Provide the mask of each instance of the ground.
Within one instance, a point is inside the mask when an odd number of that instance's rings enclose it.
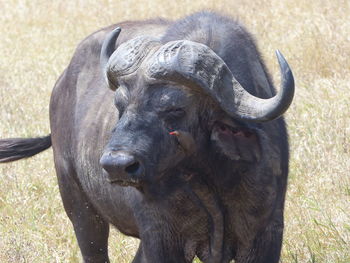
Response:
[[[197,10],[208,9],[220,11],[238,18],[254,35],[276,83],[279,83],[279,70],[273,50],[280,49],[288,60],[294,72],[296,83],[296,96],[291,108],[285,115],[289,126],[291,149],[291,164],[285,214],[285,232],[281,262],[327,262],[350,263],[350,58],[350,0],[323,1],[319,0],[262,0],[248,1],[238,0],[206,1],[192,0],[176,1],[152,0],[148,1],[124,0],[117,1],[105,0],[48,1],[40,0],[0,0],[1,9],[0,70],[0,138],[37,136],[49,134],[48,108],[51,91],[56,79],[67,65],[79,41],[95,30],[119,21],[148,18],[157,16],[178,18]],[[63,210],[53,167],[52,151],[49,150],[30,159],[0,166],[0,262],[81,262],[80,255],[71,225]],[[130,262],[138,244],[137,240],[123,236],[113,229],[109,243],[112,262],[124,263]]]

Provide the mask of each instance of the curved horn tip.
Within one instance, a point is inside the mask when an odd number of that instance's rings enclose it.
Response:
[[[273,97],[264,101],[271,101],[271,103],[267,103],[265,114],[260,114],[259,118],[244,117],[245,120],[256,122],[264,122],[273,120],[279,118],[289,107],[292,102],[294,95],[295,90],[293,73],[288,64],[287,61],[279,50],[276,50],[276,54],[280,68],[281,76],[281,87],[278,93]]]
[[[112,30],[113,36],[116,32],[117,33],[119,34],[121,31],[121,27],[116,27],[116,28]]]
[[[115,42],[119,35],[121,31],[121,28],[119,27],[117,27],[110,32],[108,34],[105,40],[104,40],[103,44],[105,47],[109,46],[112,42]],[[116,43],[112,43],[114,44]]]
[[[285,83],[288,83],[288,86],[293,88],[292,89],[294,90],[294,78],[293,73],[287,61],[283,55],[279,50],[275,50],[276,54],[282,75],[285,79]]]
[[[289,66],[285,58],[281,52],[279,52],[281,51],[277,49],[275,52],[277,58],[280,66],[282,68],[287,68],[285,67],[289,68]]]
[[[106,68],[110,57],[113,53],[115,50],[115,45],[118,37],[121,31],[121,29],[122,28],[118,27],[109,32],[102,44],[101,50],[100,53],[100,64],[101,68],[104,73],[107,83],[109,83],[108,78],[106,74]]]
[[[277,49],[275,52],[281,69],[282,69],[286,70],[282,72],[284,72],[288,70],[292,73],[292,70],[291,70],[289,65],[287,61],[281,52]]]
[[[276,55],[279,63],[281,74],[282,81],[281,86],[281,96],[284,97],[284,103],[282,104],[285,104],[282,111],[280,112],[284,113],[287,110],[291,103],[293,99],[295,91],[295,86],[293,73],[289,66],[287,61],[280,51],[276,49]]]
[[[102,65],[102,67],[106,65],[110,56],[114,51],[115,45],[115,43],[121,31],[121,27],[117,27],[109,33],[105,39],[102,44],[100,56],[100,61]]]

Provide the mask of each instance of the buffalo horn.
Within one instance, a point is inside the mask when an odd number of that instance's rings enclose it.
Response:
[[[110,56],[112,55],[115,50],[115,47],[116,41],[121,31],[121,27],[117,27],[107,35],[102,45],[100,56],[100,62],[101,68],[106,80],[109,84],[112,89],[115,89],[114,84],[109,81],[107,75],[107,67]]]
[[[235,78],[230,70],[223,60],[213,51],[208,46],[198,43],[186,40],[169,42],[161,47],[152,57],[148,72],[149,77],[157,79],[162,79],[175,82],[189,86],[193,85],[202,89],[217,101],[223,110],[227,112],[229,115],[238,119],[256,122],[262,122],[272,120],[279,117],[287,110],[291,103],[294,95],[294,81],[292,72],[282,54],[278,50],[276,53],[279,63],[282,76],[282,83],[280,91],[273,97],[268,99],[263,99],[252,95],[243,88]]]
[[[155,47],[159,47],[161,45],[158,39],[150,36],[146,36],[142,35],[138,36],[120,44],[116,50],[114,50],[116,40],[120,32],[120,28],[117,28],[108,35],[102,46],[100,58],[100,62],[106,79],[109,86],[112,90],[116,90],[118,86],[118,82],[120,79],[120,77],[129,77],[133,75],[141,65],[143,61],[147,56]]]

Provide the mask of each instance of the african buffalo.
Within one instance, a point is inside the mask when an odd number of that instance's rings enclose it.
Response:
[[[139,238],[141,242],[133,263],[190,262],[197,256],[204,262],[262,262],[271,263],[279,261],[283,231],[283,212],[288,171],[289,150],[285,122],[281,116],[290,105],[294,94],[294,82],[291,70],[281,53],[277,52],[282,78],[281,88],[277,94],[252,37],[243,26],[230,18],[211,12],[200,12],[175,21],[160,19],[119,23],[94,33],[80,43],[69,65],[58,80],[53,90],[50,105],[51,135],[39,138],[0,140],[0,161],[5,162],[31,156],[52,146],[60,191],[66,212],[72,222],[84,262],[109,262],[107,244],[110,223],[118,228],[122,233]]]

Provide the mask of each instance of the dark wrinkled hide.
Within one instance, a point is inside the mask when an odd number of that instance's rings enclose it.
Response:
[[[141,263],[180,262],[191,262],[196,255],[204,262],[257,262],[273,263],[279,261],[283,229],[283,211],[288,169],[288,145],[285,124],[282,118],[262,123],[240,121],[228,116],[213,99],[199,89],[174,82],[152,82],[144,76],[143,65],[123,76],[109,75],[112,82],[108,88],[99,64],[101,45],[106,36],[116,25],[90,35],[79,45],[70,64],[55,85],[50,104],[51,137],[59,186],[66,212],[73,224],[79,245],[85,262],[108,262],[107,241],[110,223],[118,228],[121,232],[141,239],[140,246],[133,262]],[[140,22],[125,22],[117,25],[122,28],[116,47],[129,40],[144,34],[161,44],[149,44],[150,51],[170,41],[183,39],[205,44],[222,58],[241,85],[253,95],[263,98],[269,98],[275,94],[272,83],[252,38],[240,24],[230,19],[213,13],[203,12],[172,22],[164,20],[151,20]],[[24,139],[18,144],[14,141],[8,141],[9,147],[0,142],[0,160],[10,161],[32,155],[50,146],[49,136],[41,139]]]

